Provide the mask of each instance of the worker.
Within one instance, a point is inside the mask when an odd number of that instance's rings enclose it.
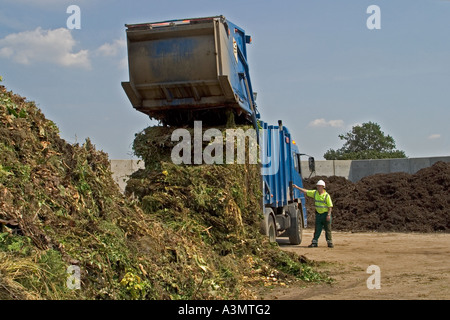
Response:
[[[299,187],[294,184],[293,187],[299,190],[315,200],[315,207],[316,211],[315,216],[315,229],[314,236],[312,242],[308,247],[318,247],[318,240],[323,229],[325,229],[325,234],[327,242],[328,247],[333,248],[332,236],[331,231],[331,214],[333,206],[331,196],[326,192],[325,188],[326,184],[323,180],[319,180],[316,185],[316,190],[309,190]]]

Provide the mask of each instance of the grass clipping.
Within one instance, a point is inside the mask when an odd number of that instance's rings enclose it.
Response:
[[[249,299],[257,297],[257,290],[264,284],[287,283],[296,279],[321,281],[325,278],[317,274],[298,257],[281,252],[277,247],[269,244],[258,234],[259,208],[258,169],[252,166],[175,166],[162,157],[167,154],[167,147],[160,140],[164,135],[154,133],[150,127],[136,137],[135,150],[145,160],[156,157],[156,161],[148,161],[149,167],[134,174],[126,190],[135,197],[128,198],[121,194],[111,175],[107,154],[97,150],[90,140],[72,145],[60,138],[57,126],[43,115],[36,105],[0,86],[0,299]],[[80,288],[73,287],[73,275],[68,271],[74,268],[80,271]]]

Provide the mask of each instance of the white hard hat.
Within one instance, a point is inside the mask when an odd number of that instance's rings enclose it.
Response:
[[[323,180],[319,180],[316,185],[325,187],[325,182]]]

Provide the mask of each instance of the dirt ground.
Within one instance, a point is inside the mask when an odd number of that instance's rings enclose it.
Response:
[[[327,247],[323,233],[320,239],[318,248],[308,248],[313,234],[313,229],[304,229],[304,241],[298,246],[289,245],[287,239],[281,238],[278,242],[283,250],[295,252],[317,263],[318,270],[325,272],[336,281],[331,284],[317,284],[301,287],[293,285],[285,288],[275,288],[263,295],[263,299],[276,299],[285,300],[310,299],[353,300],[357,299],[408,300],[422,299],[426,300],[437,299],[450,299],[450,233],[357,233],[333,231],[333,240],[335,247],[331,249]],[[380,267],[380,289],[368,289],[367,281],[373,274],[367,272],[367,268],[372,265]]]

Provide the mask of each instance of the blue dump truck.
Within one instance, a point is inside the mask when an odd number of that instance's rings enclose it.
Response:
[[[126,25],[129,72],[129,82],[122,82],[122,86],[134,108],[161,122],[163,125],[180,126],[192,125],[196,120],[210,126],[227,124],[231,117],[236,124],[252,124],[257,133],[260,154],[263,197],[262,202],[264,218],[261,224],[261,230],[273,243],[278,236],[289,237],[290,244],[300,244],[302,239],[302,229],[306,226],[307,218],[304,196],[293,185],[303,186],[301,172],[299,150],[288,129],[280,120],[277,125],[270,125],[262,120],[255,101],[256,97],[251,84],[247,55],[247,45],[253,41],[245,31],[222,16]]]

